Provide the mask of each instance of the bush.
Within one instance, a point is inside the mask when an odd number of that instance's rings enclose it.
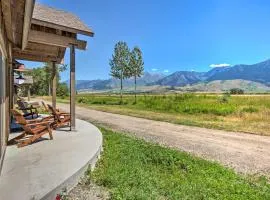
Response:
[[[78,103],[87,103],[87,99],[85,97],[81,97],[78,99]]]
[[[258,112],[258,109],[254,107],[250,106],[251,107],[246,107],[242,109],[243,112],[254,113],[254,112]]]
[[[218,99],[220,103],[228,103],[229,102],[230,94],[226,94],[228,93],[224,94],[220,97],[218,98],[220,99]]]
[[[230,94],[244,94],[244,90],[239,88],[234,88],[230,90]]]
[[[65,83],[61,83],[59,84],[58,85],[56,90],[57,96],[58,96],[62,98],[63,98],[69,95],[69,90],[66,84]]]

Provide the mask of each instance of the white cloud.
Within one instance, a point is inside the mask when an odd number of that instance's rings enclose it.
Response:
[[[231,65],[232,64],[223,63],[221,64],[212,64],[209,66],[213,68],[220,67],[230,67]]]
[[[165,73],[169,73],[169,71],[170,70],[166,69],[162,71]]]
[[[154,68],[150,69],[154,72],[158,71],[158,69]]]

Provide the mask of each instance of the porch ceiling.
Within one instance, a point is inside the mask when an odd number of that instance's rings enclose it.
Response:
[[[65,52],[66,48],[62,47],[37,43],[32,42],[28,42],[28,43],[25,49],[23,50],[19,48],[13,48],[13,58],[18,59],[34,61],[47,62],[51,62],[53,61],[57,63],[61,63],[61,62],[64,57]]]

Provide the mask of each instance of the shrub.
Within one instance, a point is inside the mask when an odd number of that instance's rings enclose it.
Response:
[[[66,84],[62,83],[61,83],[57,86],[56,93],[57,91],[57,96],[61,97],[62,99],[67,96],[69,95],[69,90]]]
[[[258,109],[254,107],[250,106],[251,107],[246,107],[242,109],[243,112],[254,113],[254,112],[258,112]]]
[[[87,103],[87,99],[85,97],[81,97],[78,99],[78,103]]]
[[[244,90],[239,88],[233,88],[230,90],[230,94],[244,94]]]
[[[228,103],[229,101],[230,95],[226,93],[224,94],[220,97],[218,98],[220,99],[218,99],[220,103]]]

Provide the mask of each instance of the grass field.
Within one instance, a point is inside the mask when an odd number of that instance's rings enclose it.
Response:
[[[250,199],[254,200],[259,199],[270,199],[270,186],[264,178],[245,177],[237,174],[232,170],[225,168],[218,164],[194,157],[188,154],[146,142],[142,140],[104,129],[101,129],[104,139],[104,151],[102,156],[98,163],[97,167],[93,173],[88,173],[87,176],[90,181],[94,181],[95,183],[108,189],[111,194],[112,199],[206,199],[230,199],[245,200]]]
[[[77,97],[77,101],[79,105],[89,107],[93,109],[109,112],[134,116],[180,124],[210,128],[245,132],[263,135],[270,135],[270,116],[270,95],[253,95],[235,96],[208,94],[178,94],[156,95],[138,95],[136,104],[134,104],[134,96],[130,95],[124,95],[122,104],[120,104],[119,96],[115,95],[95,94],[79,94]],[[67,102],[67,99],[59,99],[60,102]]]

